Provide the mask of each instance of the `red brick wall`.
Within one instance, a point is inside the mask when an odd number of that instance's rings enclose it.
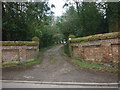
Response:
[[[32,58],[37,56],[35,55],[37,54],[35,49],[27,49],[27,57],[25,58],[30,59],[34,59]]]
[[[120,56],[119,52],[120,44],[118,41],[120,39],[116,38],[115,38],[113,39],[99,40],[95,41],[91,41],[79,43],[71,43],[72,49],[72,53],[73,57],[79,58],[79,59],[92,62],[102,64],[108,63],[107,64],[117,65],[119,61]],[[77,48],[76,46],[77,44]]]
[[[9,61],[14,61],[12,60],[17,61],[19,60],[19,50],[11,49],[10,50],[4,49],[6,50],[2,50],[3,57],[3,61],[8,61],[9,58]],[[10,57],[13,56],[14,55],[14,57]]]
[[[102,59],[101,55],[102,57],[101,52],[101,50],[99,46],[87,46],[82,48],[84,48],[84,54],[83,52],[84,56],[84,59],[88,61],[94,61],[92,62],[96,61],[100,61]]]
[[[34,46],[28,46],[24,45],[22,46],[2,46],[2,61],[21,61],[22,62],[29,59],[34,59],[36,56],[39,50],[39,49],[38,45]]]
[[[118,63],[118,62],[120,59],[120,54],[119,49],[120,51],[120,45],[112,45],[112,59],[114,63]]]

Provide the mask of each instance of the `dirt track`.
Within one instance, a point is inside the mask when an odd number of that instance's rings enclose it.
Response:
[[[48,50],[44,52],[43,59],[42,63],[38,64],[26,69],[14,70],[3,70],[3,76],[2,76],[4,80],[31,80],[36,81],[53,82],[91,82],[89,83],[96,82],[117,82],[117,74],[110,73],[104,72],[99,72],[87,70],[85,69],[81,69],[69,63],[67,59],[69,59],[66,57],[61,55],[61,49],[62,45],[55,47]]]

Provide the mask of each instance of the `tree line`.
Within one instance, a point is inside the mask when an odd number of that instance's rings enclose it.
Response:
[[[71,2],[67,0],[64,6],[65,9],[65,6],[67,10],[66,11],[61,17],[58,17],[57,25],[58,25],[67,40],[67,37],[70,35],[75,35],[77,37],[81,37],[91,35],[103,33],[114,32],[118,32],[120,28],[120,23],[119,25],[120,17],[120,2],[109,2],[105,3],[97,2],[78,2],[74,0],[74,1],[72,4]]]
[[[120,3],[118,2],[109,2],[105,3],[93,2],[78,2],[74,0],[73,1],[73,3],[72,3],[68,0],[66,0],[66,2],[64,6],[63,5],[63,9],[66,9],[66,11],[63,15],[56,18],[54,15],[54,13],[51,9],[51,8],[55,8],[55,5],[49,5],[49,2],[21,2],[23,3],[17,2],[3,2],[2,5],[2,40],[5,41],[20,41],[31,40],[32,37],[36,36],[40,38],[40,43],[41,47],[45,47],[51,45],[55,43],[59,43],[65,39],[67,40],[69,35],[74,35],[77,37],[81,37],[95,34],[111,32],[115,32],[119,30],[120,28],[119,22],[120,20]]]
[[[48,2],[21,2],[23,3],[17,2],[3,2],[2,5],[2,40],[5,41],[22,41],[31,40],[32,37],[36,36],[40,38],[40,45],[43,47],[49,46],[55,42],[57,42],[57,38],[61,37],[61,35],[52,24],[53,24],[53,16],[54,12],[50,9],[55,7],[53,4],[51,5],[48,4]]]

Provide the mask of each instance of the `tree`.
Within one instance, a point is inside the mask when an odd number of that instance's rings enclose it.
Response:
[[[90,35],[95,34],[104,33],[108,32],[108,30],[106,26],[106,18],[105,20],[104,15],[100,8],[98,7],[97,3],[91,2],[75,2],[74,5],[69,5],[68,3],[68,6],[67,4],[68,8],[66,12],[61,18],[61,20],[59,24],[62,24],[58,26],[62,27],[61,28],[62,33],[64,34],[66,39],[67,39],[68,36],[71,35],[71,34],[76,36],[77,37],[87,36]]]
[[[15,41],[15,40],[19,41],[24,40],[31,40],[32,37],[36,36],[40,38],[41,47],[42,46],[46,46],[52,44],[53,41],[52,40],[53,34],[50,28],[51,28],[51,23],[53,19],[53,16],[54,12],[52,12],[50,7],[48,6],[48,2],[21,2],[23,3],[17,2],[4,2],[6,3],[2,3],[2,8],[3,20],[2,24],[3,26],[2,39],[5,40],[11,40]],[[53,4],[51,7],[55,7]]]
[[[116,32],[117,31],[118,32],[120,28],[120,23],[119,25],[120,17],[120,2],[107,2],[106,5],[106,15],[108,24],[109,32]]]

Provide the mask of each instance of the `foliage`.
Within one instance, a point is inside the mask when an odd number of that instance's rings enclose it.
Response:
[[[62,15],[60,19],[57,20],[59,20],[58,25],[61,29],[61,30],[65,37],[66,40],[68,36],[72,34],[76,36],[77,37],[81,37],[95,34],[104,33],[108,32],[106,25],[106,19],[104,19],[104,17],[103,12],[102,14],[98,8],[98,5],[97,4],[92,2],[90,3],[85,2],[83,3],[82,3],[75,7],[75,5],[73,6],[74,5],[69,6],[65,14],[63,16]]]
[[[69,35],[68,38],[75,38],[75,35]]]
[[[39,38],[35,36],[35,37],[32,38],[32,41],[39,41]]]
[[[21,64],[20,66],[29,66],[35,64],[36,64],[42,61],[40,58],[38,58],[34,59],[28,60]]]
[[[71,2],[73,3],[72,5],[70,1],[66,0],[64,7],[66,6],[67,7],[67,11],[58,19],[59,22],[57,23],[65,37],[65,40],[71,34],[75,35],[77,37],[81,37],[91,35],[104,33],[108,33],[109,31],[114,32],[119,30],[119,24],[118,22],[120,18],[118,13],[119,13],[120,3],[111,3],[89,2],[76,2],[78,1]]]
[[[119,5],[120,3],[108,3],[88,2],[78,2],[74,0],[73,3],[73,4],[68,0],[66,0],[64,7],[63,5],[64,9],[66,6],[66,12],[61,16],[56,18],[55,16],[54,18],[54,12],[50,10],[52,9],[50,8],[55,8],[55,5],[52,4],[51,7],[47,1],[43,2],[3,2],[2,5],[2,31],[2,37],[3,41],[26,41],[31,40],[32,37],[35,36],[39,38],[40,40],[40,47],[46,47],[52,45],[56,43],[59,43],[63,41],[67,41],[69,35],[74,35],[77,37],[82,37],[91,35],[104,33],[118,31],[120,27],[118,26],[120,26],[118,22],[120,18],[119,13],[120,12]]]
[[[2,26],[3,24],[2,33],[3,41],[26,41],[31,40],[32,37],[35,36],[41,39],[40,42],[42,47],[48,46],[54,43],[53,38],[54,34],[56,34],[52,29],[51,24],[52,26],[53,16],[54,12],[51,11],[51,8],[54,8],[56,7],[52,4],[50,9],[47,1],[45,2],[13,2],[3,2],[2,5],[2,9],[3,19]]]
[[[57,27],[55,26],[57,25],[51,25],[53,26],[48,25],[50,26],[44,26],[43,30],[42,31],[43,33],[41,37],[41,41],[42,41],[40,45],[43,47],[51,46],[52,45],[56,43],[61,41],[63,37],[61,33]]]
[[[67,43],[68,44],[64,44],[64,48],[62,49],[64,49],[64,53],[68,56],[70,57],[71,56],[70,53],[69,44]]]
[[[119,16],[120,12],[120,2],[109,2],[105,3],[106,5],[106,13],[108,24],[109,32],[119,32],[120,26],[120,22],[119,24],[120,18],[120,14]]]

